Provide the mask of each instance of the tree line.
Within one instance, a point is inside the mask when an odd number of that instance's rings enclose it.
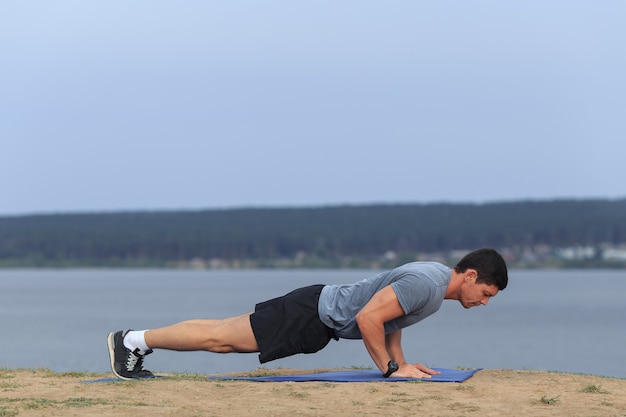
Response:
[[[152,265],[159,266],[197,259],[246,260],[259,262],[308,256],[318,259],[372,258],[391,251],[398,254],[431,253],[488,246],[497,248],[530,247],[540,245],[555,247],[608,244],[618,246],[626,243],[626,199],[620,200],[570,200],[509,202],[478,204],[389,204],[295,208],[247,208],[216,210],[59,214],[0,217],[0,266],[93,265]]]

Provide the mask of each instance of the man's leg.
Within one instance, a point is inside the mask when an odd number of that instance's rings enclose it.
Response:
[[[180,351],[189,351],[202,350],[219,353],[227,353],[236,352],[245,353],[258,351],[258,346],[250,322],[250,312],[243,315],[220,320],[192,320],[182,322],[165,327],[145,331],[145,342],[150,349],[166,349]]]
[[[112,370],[115,375],[122,379],[131,379],[150,378],[154,376],[150,371],[143,369],[143,361],[145,356],[152,353],[152,349],[165,349],[181,351],[190,351],[203,350],[220,353],[239,352],[258,352],[258,346],[250,322],[251,312],[240,316],[219,320],[191,320],[164,327],[146,331],[131,332],[127,330],[110,333],[107,339]]]

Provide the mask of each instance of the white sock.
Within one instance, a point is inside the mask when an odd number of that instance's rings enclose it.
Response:
[[[124,345],[128,350],[134,351],[137,347],[141,352],[145,352],[150,350],[145,341],[145,332],[148,330],[142,330],[140,331],[130,331],[125,335],[124,340]]]

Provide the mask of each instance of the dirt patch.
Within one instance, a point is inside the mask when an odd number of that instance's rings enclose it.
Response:
[[[584,375],[530,371],[498,370],[482,370],[463,383],[400,382],[344,383],[312,382],[255,382],[208,380],[205,375],[178,374],[152,380],[87,383],[83,381],[111,377],[106,374],[55,373],[44,370],[0,370],[0,417],[13,416],[113,416],[118,417],[144,415],[148,416],[203,416],[236,417],[255,416],[350,416],[376,415],[395,416],[473,416],[626,416],[626,379],[608,378]],[[273,371],[262,369],[246,375],[270,374],[281,375],[297,372],[308,372],[281,369]]]

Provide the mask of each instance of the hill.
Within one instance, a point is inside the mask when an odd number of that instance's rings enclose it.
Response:
[[[626,243],[626,200],[579,200],[533,201],[479,204],[403,204],[298,208],[247,208],[223,210],[58,214],[0,217],[0,266],[197,266],[201,267],[246,266],[353,267],[376,266],[429,257],[444,258],[457,256],[457,252],[485,246],[494,247],[506,253],[510,262],[522,266],[548,263],[553,266],[622,266],[621,249]],[[607,257],[607,253],[617,254],[615,258]]]

